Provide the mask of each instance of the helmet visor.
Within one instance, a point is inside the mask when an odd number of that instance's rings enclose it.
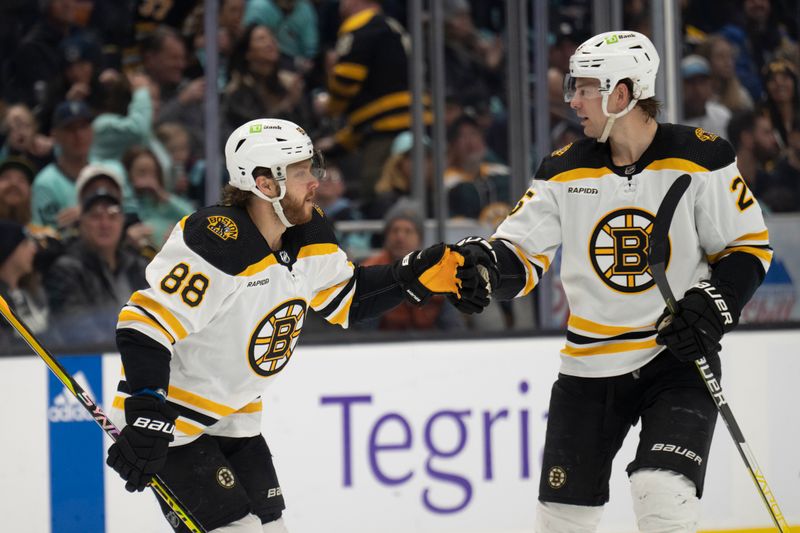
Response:
[[[314,152],[311,161],[311,173],[316,179],[321,181],[326,179],[326,170],[324,157],[322,153],[318,150],[314,150]]]
[[[570,103],[574,98],[585,99],[592,99],[602,97],[599,80],[591,78],[574,78],[568,72],[564,78],[563,87],[564,101]],[[586,80],[579,85],[578,84],[579,80]]]

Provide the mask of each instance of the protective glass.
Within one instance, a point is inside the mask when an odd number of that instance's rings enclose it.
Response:
[[[570,74],[566,74],[564,80],[563,87],[564,101],[568,103],[572,101],[576,96],[580,99],[591,99],[598,98],[602,96],[599,85],[585,85],[577,88],[577,78],[573,78]]]

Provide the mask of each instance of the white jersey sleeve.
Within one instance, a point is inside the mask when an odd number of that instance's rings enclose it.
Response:
[[[330,254],[325,255],[325,260],[320,262],[318,274],[313,283],[313,297],[310,306],[325,318],[329,323],[339,325],[344,328],[349,327],[349,315],[356,288],[356,280],[354,276],[355,268],[352,262],[348,260],[344,251],[335,244],[328,244],[324,246],[336,247]]]

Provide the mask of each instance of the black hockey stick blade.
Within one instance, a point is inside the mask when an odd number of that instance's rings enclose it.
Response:
[[[691,182],[691,175],[683,174],[676,179],[669,188],[657,211],[649,239],[648,260],[650,270],[656,284],[664,299],[669,310],[674,314],[677,310],[676,301],[667,281],[666,274],[666,268],[668,244],[668,235],[673,216],[680,201]]]

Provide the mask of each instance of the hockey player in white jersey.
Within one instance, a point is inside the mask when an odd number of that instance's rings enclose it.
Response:
[[[740,311],[762,281],[773,255],[760,208],[738,171],[732,147],[715,132],[655,121],[658,108],[654,90],[659,59],[652,42],[640,33],[621,31],[599,34],[580,45],[570,60],[570,72],[565,81],[565,98],[578,115],[587,138],[553,152],[542,161],[531,186],[489,242],[474,237],[461,242],[489,269],[493,297],[505,299],[529,294],[561,248],[561,277],[571,310],[560,372],[552,390],[536,520],[537,533],[579,533],[595,531],[607,499],[612,461],[632,425],[641,420],[638,450],[627,469],[638,528],[644,532],[695,532],[709,452],[717,411],[692,361],[704,355],[719,376],[719,339],[737,325]],[[648,267],[646,253],[655,213],[669,186],[682,174],[691,175],[691,185],[676,211],[669,234],[668,279],[679,299],[680,311],[671,323]]]
[[[282,120],[261,118],[238,127],[226,142],[225,153],[230,182],[223,193],[222,205],[204,208],[181,220],[146,270],[149,288],[135,292],[119,315],[117,340],[124,371],[111,413],[124,426],[118,439],[109,449],[107,463],[122,476],[129,491],[142,491],[156,473],[208,531],[232,533],[282,532],[284,501],[266,442],[260,433],[261,392],[292,359],[307,314],[311,309],[341,327],[391,309],[405,298],[421,304],[433,293],[459,295],[483,303],[488,295],[473,263],[454,247],[441,244],[411,254],[392,265],[360,268],[352,264],[340,248],[323,213],[312,203],[322,170],[309,137],[298,125]],[[162,503],[165,514],[177,531],[186,530]]]

